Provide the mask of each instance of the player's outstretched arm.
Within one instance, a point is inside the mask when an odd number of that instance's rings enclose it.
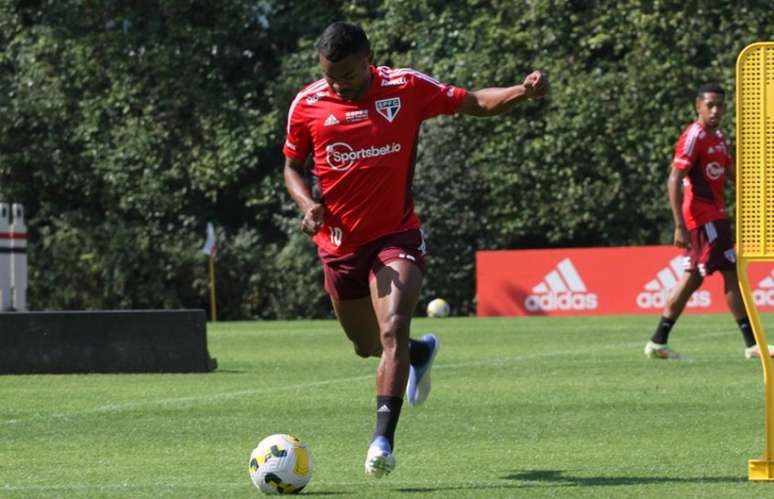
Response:
[[[299,160],[286,157],[284,169],[284,177],[286,189],[299,208],[303,215],[301,226],[302,231],[310,235],[314,235],[321,228],[324,218],[324,209],[323,205],[314,200],[312,196],[311,189],[304,174],[304,162]]]
[[[546,96],[549,91],[549,81],[541,71],[534,71],[525,78],[522,84],[506,87],[491,87],[468,93],[459,108],[459,113],[475,116],[493,116],[507,112],[520,102],[527,99],[537,99]]]

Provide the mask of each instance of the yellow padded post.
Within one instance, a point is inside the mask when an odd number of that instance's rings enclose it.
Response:
[[[765,412],[765,448],[762,458],[748,460],[749,480],[774,480],[774,386],[772,382],[772,363],[768,354],[768,343],[752,295],[747,272],[749,264],[756,261],[774,261],[774,42],[758,42],[744,48],[737,59],[736,77],[736,219],[737,265],[739,284],[745,307],[750,319],[756,341],[760,348],[764,382]]]

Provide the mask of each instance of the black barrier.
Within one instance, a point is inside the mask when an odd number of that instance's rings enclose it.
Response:
[[[0,314],[0,374],[84,373],[195,372],[207,372],[216,369],[216,361],[208,355],[205,312],[200,310],[129,310],[119,311],[13,312]]]

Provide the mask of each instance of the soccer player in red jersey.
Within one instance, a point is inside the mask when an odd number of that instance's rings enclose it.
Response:
[[[430,391],[430,368],[439,347],[438,337],[429,334],[417,341],[409,337],[411,319],[420,294],[425,268],[423,235],[410,193],[420,125],[425,120],[441,114],[460,113],[477,116],[490,116],[505,113],[526,99],[543,97],[548,91],[548,79],[539,71],[532,72],[518,85],[472,91],[439,82],[415,70],[374,66],[369,40],[359,25],[337,21],[326,28],[319,41],[319,60],[323,78],[300,91],[290,106],[284,152],[285,157],[284,176],[287,190],[302,212],[301,230],[313,236],[324,270],[324,286],[331,298],[334,311],[356,354],[362,357],[380,357],[376,379],[376,429],[367,453],[365,468],[368,475],[380,477],[394,469],[394,435],[405,393],[411,405],[421,404]],[[313,155],[313,173],[319,184],[321,199],[315,199],[304,174],[307,156]]]
[[[674,245],[684,249],[685,271],[668,299],[655,332],[645,348],[646,356],[657,359],[677,360],[682,357],[668,345],[669,333],[692,295],[701,285],[705,276],[719,270],[723,277],[726,302],[742,333],[746,347],[745,358],[754,358],[760,355],[741,297],[737,281],[736,258],[730,224],[726,211],[724,196],[724,179],[734,180],[734,162],[719,126],[723,111],[724,91],[718,84],[706,84],[699,87],[695,100],[697,120],[683,132],[677,144],[667,185],[670,204],[675,224]]]

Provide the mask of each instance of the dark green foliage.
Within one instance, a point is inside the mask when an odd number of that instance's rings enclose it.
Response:
[[[425,124],[417,185],[431,195],[419,198],[417,204],[427,226],[434,255],[424,301],[440,295],[448,299],[457,313],[474,311],[474,250],[516,248],[670,243],[672,230],[665,185],[674,145],[683,128],[693,119],[692,95],[701,82],[716,81],[733,90],[735,57],[745,45],[766,38],[774,20],[774,10],[763,3],[742,8],[705,2],[594,2],[550,1],[517,3],[472,1],[447,6],[439,1],[384,1],[384,16],[366,25],[389,45],[374,44],[379,59],[398,66],[408,65],[468,88],[510,85],[537,67],[545,71],[552,81],[552,95],[547,101],[528,103],[506,116],[486,119],[463,118]],[[725,129],[733,140],[733,92],[729,92]]]
[[[427,0],[333,1],[161,0],[136,2],[6,1],[0,5],[0,199],[25,203],[30,229],[30,303],[37,309],[208,307],[207,264],[200,250],[207,220],[219,227],[218,288],[221,318],[278,318],[331,316],[314,247],[298,230],[298,214],[283,189],[281,148],[288,105],[298,89],[319,76],[313,42],[328,23],[344,17],[362,23],[369,33],[378,64],[409,66],[470,89],[516,84],[534,67],[546,71],[553,83],[550,100],[526,103],[509,115],[489,119],[439,118],[424,125],[414,192],[428,235],[431,256],[423,301],[443,295],[457,313],[471,313],[475,304],[474,255],[477,249],[668,243],[671,230],[664,185],[675,138],[692,118],[691,95],[698,83],[716,80],[728,88],[726,130],[733,140],[734,58],[745,45],[768,37],[774,14],[767,2],[748,2],[743,6],[710,2],[440,1]]]

